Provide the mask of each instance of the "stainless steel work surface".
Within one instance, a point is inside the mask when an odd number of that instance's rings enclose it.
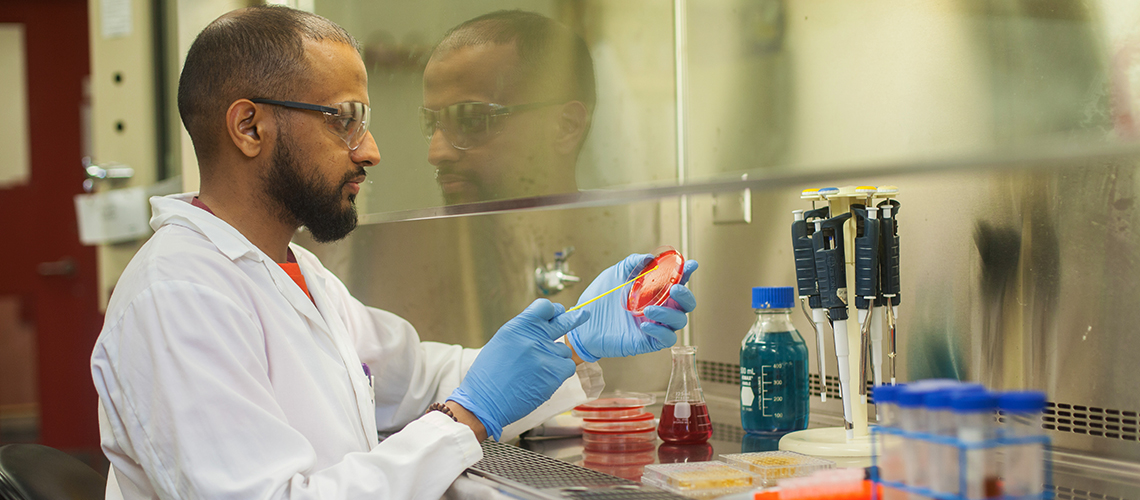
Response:
[[[482,445],[484,458],[467,470],[468,474],[493,483],[513,496],[532,498],[608,500],[677,500],[686,498],[643,485],[636,482],[575,465],[508,444],[484,441]]]

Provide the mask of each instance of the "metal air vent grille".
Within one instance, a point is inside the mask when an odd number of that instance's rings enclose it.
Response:
[[[1083,489],[1070,488],[1060,485],[1051,488],[1054,493],[1055,500],[1132,500],[1132,499],[1082,490]]]
[[[1135,442],[1140,441],[1140,418],[1136,411],[1103,408],[1063,403],[1048,402],[1043,417],[1043,428],[1049,430],[1074,433]]]
[[[1140,442],[1140,412],[1062,403],[1048,402],[1043,419],[1043,428],[1050,431],[1073,433],[1096,437],[1134,442]],[[739,365],[698,360],[698,368],[701,379],[709,382],[739,385]],[[809,373],[809,388],[811,395],[817,396],[824,390],[830,398],[840,398],[839,383],[838,377],[828,375],[821,385],[819,373]],[[869,391],[870,402],[873,402],[873,391]]]
[[[735,364],[698,360],[697,363],[700,379],[707,382],[739,385],[740,365]],[[812,396],[818,396],[823,389],[830,398],[840,398],[839,385],[839,378],[835,376],[827,376],[821,388],[819,373],[809,373],[809,390]],[[868,388],[872,388],[872,384],[868,383]]]

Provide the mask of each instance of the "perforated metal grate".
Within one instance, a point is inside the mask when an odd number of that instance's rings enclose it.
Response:
[[[636,484],[631,481],[577,466],[510,445],[485,440],[482,444],[484,458],[470,468],[481,473],[511,480],[537,489],[554,488],[563,488],[577,486],[622,485]]]
[[[697,364],[699,375],[702,381],[735,385],[739,385],[740,365],[702,360],[698,360]],[[812,396],[819,396],[822,390],[826,390],[829,397],[840,398],[839,381],[838,376],[827,376],[822,385],[818,373],[809,373],[809,390]],[[872,388],[872,384],[868,383],[868,388]]]
[[[1043,417],[1043,429],[1074,433],[1135,442],[1140,441],[1140,417],[1136,411],[1111,409],[1061,403],[1048,402]]]
[[[555,493],[550,494],[551,498],[568,498],[586,500],[687,500],[686,498],[620,478],[567,463],[518,447],[485,440],[482,444],[484,458],[469,469],[483,476],[509,480],[539,490],[556,489]]]
[[[1052,431],[1073,433],[1097,437],[1135,442],[1140,442],[1140,412],[1135,411],[1103,408],[1063,403],[1048,402],[1043,419],[1043,428]],[[697,364],[701,378],[710,382],[739,385],[739,365],[698,360]],[[839,383],[838,377],[828,375],[821,384],[819,373],[809,373],[809,391],[814,396],[818,396],[823,390],[831,398],[840,398]],[[873,390],[868,390],[869,402],[873,403]]]
[[[1132,500],[1131,498],[1127,498],[1103,494],[1059,485],[1054,487],[1050,488],[1054,493],[1055,500]]]
[[[643,489],[631,490],[619,486],[607,489],[580,491],[568,491],[560,493],[566,497],[587,500],[680,500],[686,498],[656,489]]]
[[[734,364],[715,362],[704,360],[698,360],[697,364],[700,380],[716,383],[735,384],[739,384],[740,376],[740,365]]]

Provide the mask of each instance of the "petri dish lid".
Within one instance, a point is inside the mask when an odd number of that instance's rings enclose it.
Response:
[[[631,392],[620,392],[616,393],[604,394],[599,399],[582,404],[574,408],[571,412],[573,416],[582,418],[610,420],[640,416],[644,411],[645,407],[655,402],[655,396],[650,394]]]
[[[644,432],[656,429],[656,424],[652,413],[645,413],[635,418],[613,421],[584,421],[582,426],[583,432],[613,434],[633,432]]]
[[[583,417],[584,425],[598,423],[628,423],[644,421],[650,421],[655,419],[654,414],[649,412],[640,413],[626,416],[624,416],[609,418],[599,418],[595,416]]]
[[[659,247],[655,252],[656,257],[644,267],[638,270],[638,274],[657,265],[657,269],[634,281],[629,293],[627,300],[626,308],[636,316],[643,316],[643,312],[646,307],[663,304],[668,299],[671,286],[679,282],[683,273],[684,257],[674,248],[670,246]]]
[[[602,432],[583,430],[582,441],[587,444],[594,443],[617,444],[654,443],[657,441],[656,428],[649,428],[644,430],[636,431]]]

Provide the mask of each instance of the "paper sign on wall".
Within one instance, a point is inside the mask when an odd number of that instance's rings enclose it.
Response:
[[[149,218],[149,210],[144,189],[139,187],[107,191],[95,194],[81,194],[74,197],[79,225],[80,241],[86,245],[94,245],[134,240],[150,235]]]
[[[132,22],[132,7],[131,0],[104,0],[100,3],[101,11],[101,18],[102,36],[106,39],[129,36],[131,34]]]

